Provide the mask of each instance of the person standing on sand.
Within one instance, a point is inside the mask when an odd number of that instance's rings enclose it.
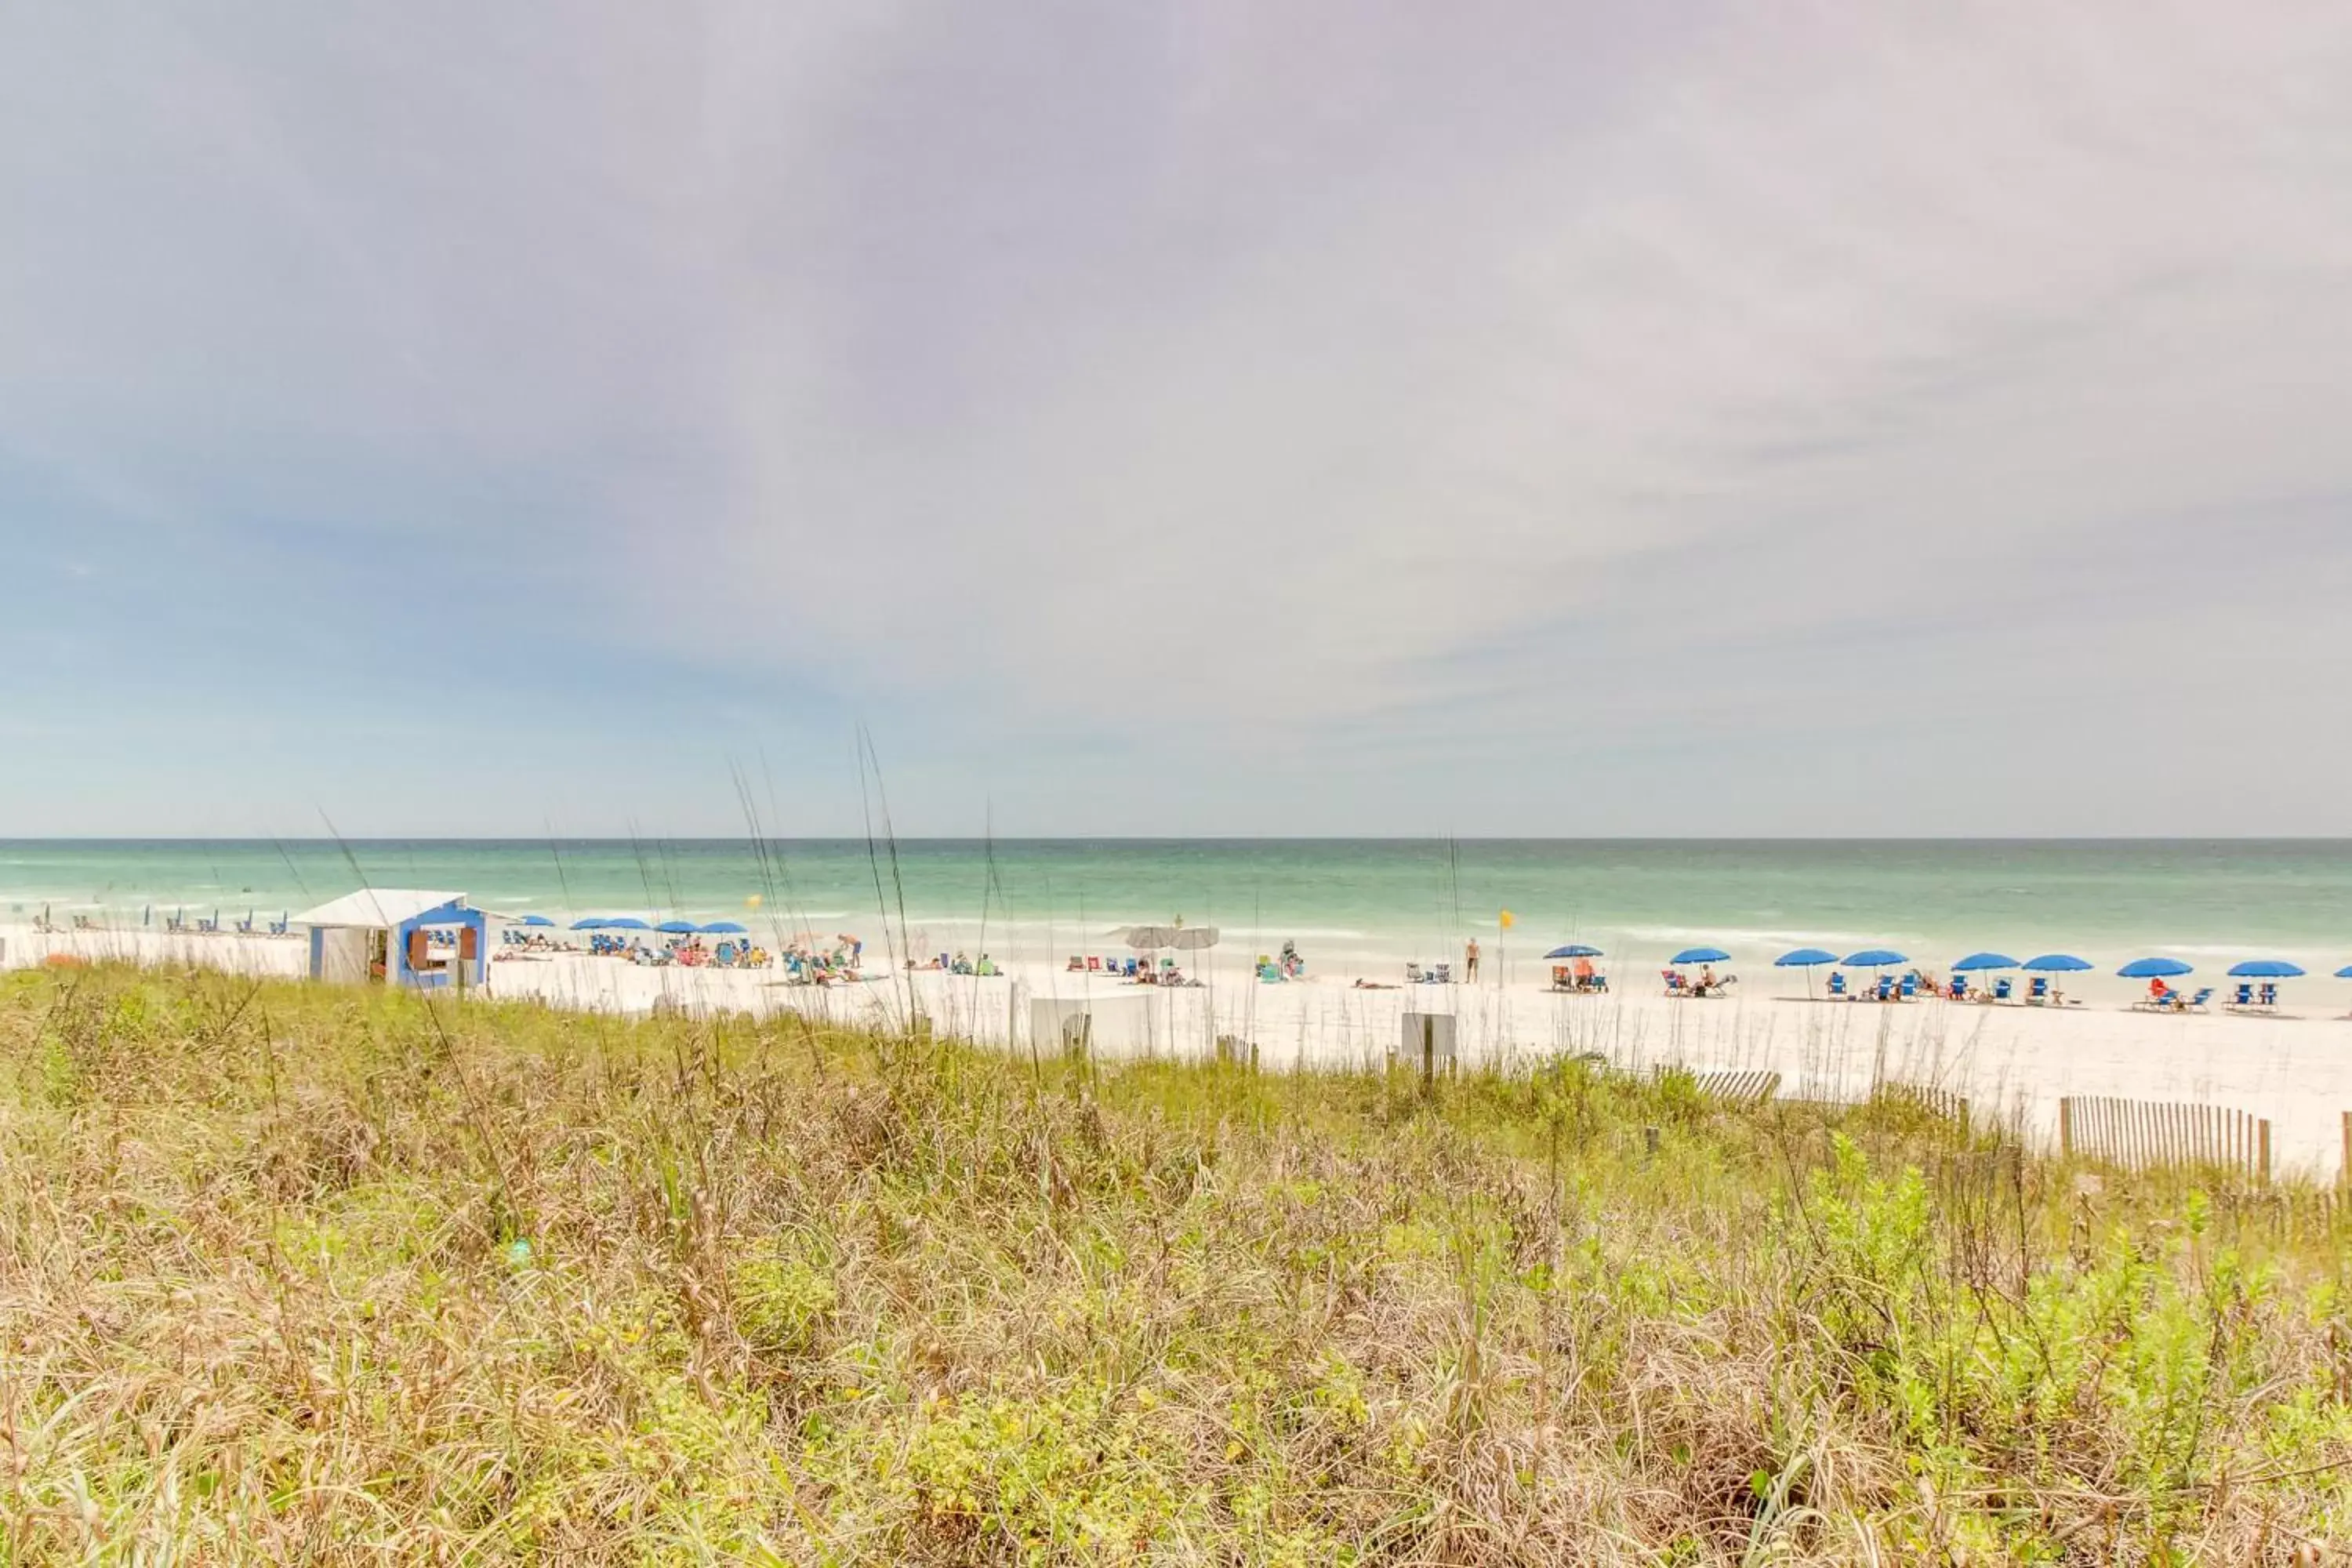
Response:
[[[1475,983],[1477,979],[1480,953],[1479,942],[1473,937],[1466,942],[1465,968],[1465,983]]]

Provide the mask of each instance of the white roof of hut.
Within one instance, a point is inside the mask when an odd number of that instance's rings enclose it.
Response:
[[[390,889],[362,889],[292,917],[292,923],[314,927],[394,927],[427,911],[464,900],[465,892]]]

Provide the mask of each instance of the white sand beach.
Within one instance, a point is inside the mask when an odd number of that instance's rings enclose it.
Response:
[[[2352,1020],[2344,1016],[2347,987],[2321,978],[2297,984],[2286,1015],[2155,1015],[2130,1011],[2124,988],[2090,978],[2084,1005],[2054,1008],[1925,1001],[1898,1005],[1806,1000],[1801,980],[1766,970],[1721,1000],[1668,998],[1652,969],[1620,965],[1612,995],[1552,994],[1542,964],[1491,969],[1481,984],[1363,989],[1343,973],[1276,984],[1255,980],[1244,953],[1213,953],[1198,986],[1167,989],[1123,984],[1045,961],[1012,962],[996,977],[869,969],[866,981],[822,987],[782,984],[781,972],[646,966],[566,952],[490,963],[486,994],[594,1013],[797,1014],[850,1024],[901,1025],[920,1015],[938,1031],[1019,1050],[1060,1048],[1055,1018],[1085,1009],[1101,1055],[1208,1058],[1222,1036],[1255,1046],[1262,1068],[1300,1071],[1379,1063],[1400,1038],[1407,1010],[1452,1015],[1463,1061],[1523,1066],[1561,1053],[1596,1052],[1622,1066],[1777,1070],[1784,1095],[1855,1099],[1880,1077],[1943,1088],[1970,1098],[1978,1114],[2013,1117],[2035,1138],[2053,1142],[2061,1097],[2095,1095],[2232,1107],[2271,1120],[2277,1166],[2333,1177],[2342,1158],[2343,1113],[2352,1110]],[[143,931],[41,931],[19,925],[0,927],[0,967],[27,967],[57,953],[155,963],[198,963],[253,975],[300,976],[309,949],[302,938]]]

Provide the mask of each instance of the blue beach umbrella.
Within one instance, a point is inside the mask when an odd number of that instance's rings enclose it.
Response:
[[[1848,955],[1843,962],[1848,966],[1879,968],[1907,963],[1907,956],[1891,949],[1870,949]]]
[[[2233,978],[2256,978],[2273,979],[2301,977],[2306,973],[2301,967],[2289,962],[2273,960],[2255,960],[2240,963],[2230,969],[2227,973]]]
[[[2000,953],[1990,952],[1983,952],[1971,954],[1955,963],[1951,967],[1955,973],[2012,969],[2019,967],[2018,961]]]
[[[1819,948],[1800,948],[1784,954],[1774,961],[1775,967],[1797,967],[1805,970],[1807,1000],[1811,1000],[1813,994],[1812,968],[1825,964],[1832,964],[1838,962],[1835,954]]]
[[[1546,960],[1604,957],[1602,950],[1589,945],[1570,943],[1555,949],[1543,955]]]
[[[741,924],[731,921],[719,921],[711,922],[701,927],[700,931],[707,934],[740,934],[746,932],[747,928]]]
[[[556,922],[543,914],[532,913],[522,916],[518,923],[522,926],[546,928],[552,928]]]
[[[1718,948],[1707,947],[1697,947],[1681,951],[1668,962],[1676,966],[1694,963],[1704,964],[1729,961],[1731,955],[1727,952]]]
[[[589,917],[574,921],[570,929],[573,931],[590,931],[604,929],[611,923],[604,919],[600,917]]]
[[[633,917],[622,917],[606,921],[603,923],[608,929],[616,929],[643,931],[651,929],[645,921]]]
[[[2041,955],[2028,960],[2021,967],[2026,971],[2035,973],[2075,973],[2087,971],[2095,967],[2087,961],[2073,955],[2060,953]]]
[[[682,920],[672,920],[661,922],[655,928],[658,932],[669,934],[694,934],[698,930],[693,922]]]
[[[2178,977],[2193,973],[2193,966],[2179,960],[2160,957],[2150,957],[2134,961],[2119,968],[2116,973],[2119,977],[2137,979]]]
[[[2334,977],[2341,979],[2352,979],[2352,965],[2348,965],[2336,972]]]

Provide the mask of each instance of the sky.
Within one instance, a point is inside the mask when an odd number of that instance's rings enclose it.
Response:
[[[2352,7],[2326,3],[1998,5],[1403,3],[660,5],[0,3],[0,835],[741,833],[747,776],[771,831],[854,832],[884,789],[892,826],[915,834],[2352,835]]]

